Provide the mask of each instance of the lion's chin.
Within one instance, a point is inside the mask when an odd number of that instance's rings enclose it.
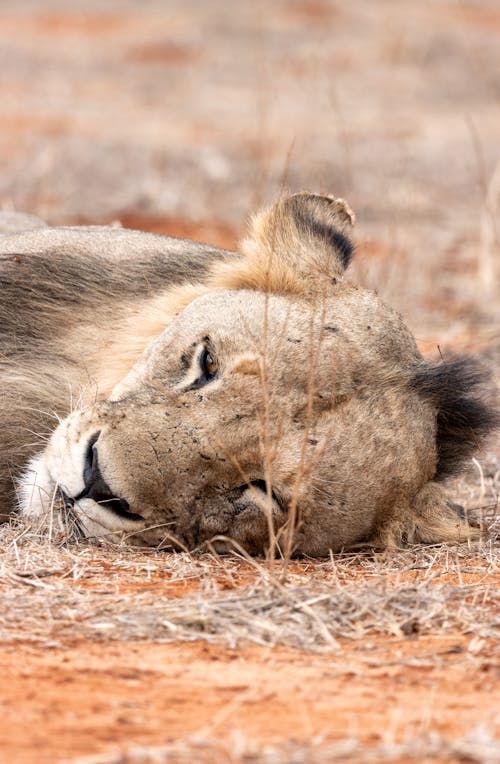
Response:
[[[21,516],[40,519],[52,511],[57,499],[57,488],[44,461],[42,456],[38,455],[29,461],[16,486],[16,490],[19,509]]]
[[[115,543],[119,543],[136,535],[147,528],[145,521],[130,519],[118,516],[111,510],[90,499],[86,498],[76,502],[72,510],[86,538],[105,538]]]

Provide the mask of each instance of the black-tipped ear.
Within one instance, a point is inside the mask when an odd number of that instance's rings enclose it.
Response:
[[[344,200],[305,193],[300,193],[279,199],[272,207],[257,214],[253,219],[249,236],[242,244],[242,248],[248,259],[249,271],[256,286],[278,292],[316,292],[343,275],[351,260],[354,248],[351,238],[354,215]]]
[[[306,241],[312,248],[320,248],[322,252],[335,257],[340,264],[342,270],[346,270],[352,259],[354,248],[350,235],[355,218],[353,213],[343,199],[307,194],[296,194],[284,200],[282,206],[282,214],[292,220],[299,240]]]

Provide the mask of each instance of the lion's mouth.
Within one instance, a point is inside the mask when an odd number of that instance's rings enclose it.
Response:
[[[268,487],[266,481],[263,479],[255,479],[257,480],[252,480],[248,483],[240,486],[241,494],[248,489],[257,491],[266,497],[270,494],[272,500],[279,508],[283,512],[287,512],[287,505],[283,498],[278,494],[273,486],[268,494]]]
[[[100,469],[98,452],[96,444],[101,432],[97,431],[90,439],[87,446],[84,460],[83,475],[84,487],[74,498],[61,489],[62,498],[67,507],[72,508],[84,499],[90,500],[100,507],[110,511],[118,518],[131,521],[144,522],[144,516],[130,510],[130,505],[126,498],[117,496],[106,481]]]
[[[60,488],[60,494],[65,507],[70,510],[74,510],[76,504],[85,499],[90,499],[100,507],[110,510],[117,518],[139,522],[144,522],[145,518],[138,513],[132,512],[128,509],[129,506],[126,500],[114,497],[110,499],[100,500],[98,501],[91,497],[83,495],[83,493],[76,497],[72,497],[68,495]]]

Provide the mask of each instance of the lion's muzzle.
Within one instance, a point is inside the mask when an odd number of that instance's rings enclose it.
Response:
[[[98,504],[107,508],[120,517],[131,520],[143,520],[144,518],[138,514],[130,511],[130,507],[129,503],[125,498],[116,496],[105,480],[101,472],[99,465],[98,449],[97,442],[101,433],[99,431],[90,438],[86,451],[83,469],[84,488],[76,497],[71,497],[73,502],[79,501],[86,498],[91,499]]]

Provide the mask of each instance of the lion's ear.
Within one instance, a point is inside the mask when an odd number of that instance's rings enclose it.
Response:
[[[323,289],[331,282],[342,276],[352,257],[354,248],[350,236],[355,217],[345,200],[305,193],[299,193],[279,200],[271,207],[254,216],[249,235],[242,243],[242,251],[247,256],[249,272],[253,275],[254,286],[274,292],[300,292],[317,291]]]

